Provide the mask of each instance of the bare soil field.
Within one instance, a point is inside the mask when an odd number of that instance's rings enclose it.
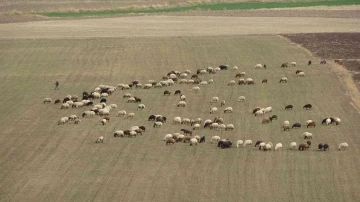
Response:
[[[320,59],[278,36],[201,36],[193,37],[111,38],[69,39],[16,39],[0,40],[1,95],[0,140],[0,201],[264,201],[358,201],[360,185],[358,135],[359,115],[346,96],[347,90],[336,73],[336,66],[319,64]],[[108,98],[108,104],[115,103],[118,107],[110,112],[110,122],[104,126],[100,123],[101,117],[83,118],[79,126],[70,122],[60,126],[56,123],[61,117],[73,114],[79,115],[90,107],[61,110],[59,105],[41,103],[45,97],[62,98],[68,94],[81,96],[82,91],[91,91],[100,84],[116,85],[129,82],[136,79],[143,83],[150,79],[159,80],[163,75],[172,70],[184,71],[188,69],[194,72],[199,68],[215,67],[220,64],[237,65],[240,69],[236,71],[228,70],[199,77],[204,80],[214,79],[214,84],[200,86],[201,92],[195,95],[190,90],[194,85],[186,84],[159,89],[147,89],[118,90]],[[216,116],[224,117],[225,123],[232,123],[236,128],[232,131],[221,131],[201,129],[193,134],[206,137],[206,143],[194,146],[184,143],[166,146],[163,138],[165,134],[179,132],[181,128],[192,128],[184,125],[174,125],[170,122],[175,116],[194,118],[212,119]],[[264,152],[255,147],[243,148],[220,149],[208,142],[214,134],[231,140],[246,139],[259,140],[283,143],[284,150]],[[143,135],[135,138],[113,138],[114,131],[126,129],[133,125],[144,125],[147,129]],[[251,112],[257,106],[263,107],[272,106],[274,110],[269,115],[276,114],[280,118],[269,124],[261,124],[262,117],[255,117]],[[313,147],[308,151],[288,150],[289,142],[304,143],[301,134],[306,131],[313,133]],[[218,102],[214,104],[220,109],[217,114],[209,114],[209,99],[215,95],[235,109],[232,114],[224,114]],[[302,128],[284,132],[281,127],[284,120],[303,123],[310,118],[319,124],[314,128]],[[246,77],[254,78],[255,86],[227,86],[239,71],[246,71]],[[180,88],[187,97],[185,109],[176,107],[179,96],[162,96],[165,89],[173,92]],[[136,110],[136,104],[128,103],[122,97],[126,92],[141,98],[146,107],[143,111]],[[150,114],[162,114],[169,119],[161,128],[153,128],[153,122],[146,121]],[[341,125],[320,125],[322,118],[338,115],[342,120]],[[122,109],[136,114],[133,120],[116,117],[117,112]],[[317,151],[316,145],[321,142],[330,144],[330,151],[324,152]],[[347,141],[351,147],[346,151],[337,151],[337,144]],[[280,64],[287,61],[297,61],[297,67],[280,68]],[[268,69],[253,69],[256,63],[267,63]],[[296,77],[295,72],[298,68],[306,72],[306,77]],[[94,144],[95,139],[100,136],[105,136],[104,144]],[[304,110],[301,106],[310,102],[314,109]],[[54,90],[54,80],[60,81],[60,90]],[[288,77],[289,83],[279,83],[279,79],[284,76]],[[294,108],[291,112],[283,109],[288,104],[293,104]],[[236,101],[241,94],[247,98],[245,102]],[[306,64],[308,60],[315,62],[311,67]],[[266,77],[269,81],[262,85],[261,80]]]
[[[254,17],[250,19],[245,17],[224,17],[220,16],[216,17],[204,16],[134,16],[136,17],[116,18],[90,19],[75,20],[47,21],[7,24],[0,24],[0,38],[83,38],[106,37],[150,37],[185,36],[224,35],[277,34],[296,33],[333,32],[345,31],[349,32],[360,32],[360,23],[359,19],[351,18],[300,18],[274,17],[270,18],[264,17]]]

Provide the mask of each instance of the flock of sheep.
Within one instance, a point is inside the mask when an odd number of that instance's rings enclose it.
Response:
[[[84,118],[94,118],[96,115],[101,117],[100,123],[103,125],[110,121],[110,112],[117,108],[117,104],[107,104],[107,98],[118,90],[125,90],[141,88],[142,89],[161,88],[174,85],[191,84],[206,85],[214,83],[213,79],[206,81],[200,79],[200,76],[206,74],[215,74],[219,71],[228,69],[228,65],[221,65],[215,68],[209,67],[206,69],[198,69],[196,74],[192,75],[190,80],[186,78],[192,73],[189,69],[183,72],[173,71],[162,77],[161,81],[148,80],[144,85],[137,81],[133,81],[128,84],[119,84],[115,87],[106,85],[100,85],[94,89],[92,93],[84,92],[80,101],[78,96],[67,95],[62,101],[59,99],[55,100],[54,104],[62,103],[60,109],[78,108],[88,106],[92,108],[83,112],[81,116]],[[164,138],[166,145],[172,145],[178,142],[189,143],[194,146],[200,143],[205,143],[205,136],[201,137],[192,133],[202,128],[219,131],[232,131],[235,126],[231,123],[225,124],[223,118],[216,116],[214,120],[208,119],[204,121],[200,118],[194,119],[174,117],[172,123],[174,125],[188,125],[192,127],[191,129],[181,129],[181,133],[166,134]],[[146,130],[145,126],[133,126],[126,130],[118,130],[114,132],[114,137],[135,137],[142,134]],[[245,71],[235,74],[235,78],[239,78],[238,83],[234,80],[229,81],[228,86],[241,85],[255,85],[253,78],[241,78],[246,76]],[[217,146],[224,149],[232,147],[232,141],[225,139],[221,139],[217,134],[210,139],[210,143],[217,143]],[[220,101],[219,97],[215,96],[210,99],[210,105],[209,114],[215,114],[219,113],[215,104],[220,102],[220,107],[227,105],[225,100]],[[144,110],[145,106],[140,98],[133,96],[129,93],[125,93],[123,97],[129,103],[138,103],[137,110]],[[147,121],[154,121],[153,128],[160,128],[166,121],[166,117],[161,115],[151,115]],[[71,121],[78,125],[81,121],[77,115],[69,115],[71,116],[59,118],[58,125],[63,125]],[[258,107],[253,110],[254,116],[262,116],[273,111],[273,107],[269,106],[264,108]],[[272,150],[273,146],[272,142],[257,141],[254,147],[259,147],[260,150],[268,151]],[[176,90],[174,94],[179,96],[179,100],[176,106],[180,108],[186,107],[186,97],[180,90]],[[333,124],[339,125],[342,121],[337,116],[323,119],[322,124],[328,125]],[[236,140],[236,148],[252,146],[252,140]],[[131,119],[135,117],[135,112],[126,113],[125,109],[117,112],[117,116]],[[301,123],[295,123],[290,127],[290,121],[284,121],[283,127],[284,131],[301,127]],[[278,118],[277,115],[263,117],[262,124],[270,123]],[[311,141],[304,143],[299,143],[298,150],[307,150],[311,145]],[[326,143],[320,143],[317,149],[326,151],[330,146]],[[305,123],[307,128],[316,126],[315,121],[309,120]],[[312,139],[312,133],[306,132],[302,135],[304,139]],[[233,108],[229,106],[224,108],[223,113],[233,113]],[[338,149],[347,149],[349,145],[345,142],[339,144]],[[295,61],[290,63],[283,63],[281,67],[297,66]],[[191,88],[191,92],[196,93],[200,92],[200,86],[195,86]],[[254,69],[268,68],[265,64],[256,64]],[[103,143],[105,136],[101,136],[96,139],[95,143]],[[275,151],[283,148],[282,143],[276,143],[274,149]],[[294,150],[297,146],[297,142],[291,142],[289,148]],[[306,76],[302,70],[298,70],[294,73],[299,76]],[[245,102],[245,96],[239,96],[237,102]],[[279,82],[282,83],[287,83],[288,79],[286,77],[282,77]],[[43,103],[52,103],[52,98],[45,98]],[[302,108],[308,110],[312,108],[312,104],[307,104]],[[163,95],[168,96],[172,94],[169,90],[165,90]],[[293,105],[287,105],[284,110],[292,110]],[[267,78],[263,78],[262,83],[267,83]],[[100,99],[100,103],[94,104],[96,99]],[[235,71],[239,68],[235,66],[231,69]]]

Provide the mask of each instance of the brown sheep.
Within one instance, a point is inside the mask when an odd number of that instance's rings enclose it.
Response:
[[[316,125],[316,123],[315,122],[311,122],[307,125],[307,129],[309,127],[315,127]]]
[[[269,123],[271,121],[269,117],[265,117],[262,121],[262,124],[267,123]]]
[[[175,140],[172,138],[171,138],[166,141],[166,145],[174,144],[173,145],[175,144]]]
[[[299,150],[301,151],[308,150],[309,149],[309,145],[304,143],[303,143],[299,145]]]
[[[268,80],[266,78],[262,80],[262,83],[267,83]]]

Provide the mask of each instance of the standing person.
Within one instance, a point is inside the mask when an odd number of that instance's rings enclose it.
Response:
[[[55,89],[59,89],[58,86],[59,86],[59,82],[57,80],[55,83]]]

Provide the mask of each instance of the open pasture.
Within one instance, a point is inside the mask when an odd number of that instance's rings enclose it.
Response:
[[[359,141],[357,137],[359,115],[344,95],[346,91],[333,71],[331,65],[319,65],[320,59],[312,57],[286,40],[276,36],[208,36],[202,37],[122,38],[0,40],[1,93],[0,110],[3,114],[0,118],[1,167],[0,201],[62,201],[66,200],[89,201],[248,201],[356,201],[360,198],[359,191]],[[44,98],[61,99],[69,94],[81,96],[83,91],[91,91],[100,84],[116,85],[137,80],[144,84],[149,79],[158,81],[171,70],[184,71],[188,69],[195,73],[198,68],[216,67],[221,64],[228,64],[230,69],[199,77],[203,80],[213,79],[215,83],[203,86],[197,95],[189,91],[194,85],[180,84],[160,89],[144,89],[118,90],[108,98],[108,104],[115,103],[119,107],[111,111],[109,124],[102,126],[100,117],[84,118],[79,116],[91,107],[61,110],[59,105],[41,103]],[[235,124],[235,130],[222,132],[202,128],[193,135],[206,136],[206,143],[193,146],[182,142],[167,147],[163,139],[165,134],[179,132],[181,128],[192,128],[184,125],[172,125],[172,119],[176,116],[191,118],[212,119],[216,116],[223,117],[225,122]],[[254,147],[221,149],[208,142],[214,134],[233,141],[251,139],[254,143],[259,140],[283,143],[284,151],[263,152]],[[113,138],[115,130],[124,130],[134,125],[144,125],[147,129],[143,135],[135,138]],[[273,111],[279,118],[268,124],[261,124],[262,117],[256,117],[251,113],[256,106],[263,107],[273,106]],[[288,150],[289,144],[294,141],[298,143],[305,142],[300,136],[306,131],[313,133],[313,147],[308,151]],[[209,115],[210,99],[216,95],[234,109],[233,113],[225,115],[219,103],[213,104],[219,108],[219,113]],[[304,128],[283,132],[282,127],[283,121],[306,123],[309,118],[318,123],[315,128]],[[228,82],[235,79],[235,74],[245,70],[246,76],[254,79],[256,85],[228,86]],[[169,120],[160,128],[154,128],[147,118],[152,114],[161,114]],[[142,111],[136,109],[137,104],[129,103],[121,97],[126,93],[140,97],[146,108]],[[56,124],[60,117],[77,114],[82,121],[78,126],[70,122],[60,126]],[[338,115],[343,122],[339,125],[322,126],[322,118]],[[187,97],[185,109],[176,107],[180,97],[172,95],[179,88]],[[116,117],[119,110],[136,113],[133,120]],[[321,152],[316,149],[319,142],[330,144],[330,151]],[[348,142],[350,146],[348,151],[337,151],[337,145],[341,142]],[[281,63],[297,61],[297,67],[280,68]],[[304,70],[306,77],[297,77],[294,72],[298,69]],[[98,136],[105,136],[104,144],[94,144]],[[254,69],[256,63],[266,64],[268,69]],[[295,105],[293,111],[285,111],[284,107],[289,104]],[[54,80],[60,81],[60,90],[54,90]],[[301,109],[307,103],[314,105],[312,110]],[[288,77],[288,83],[278,83],[282,76]],[[246,102],[238,102],[237,98],[242,95],[246,97]],[[171,90],[172,96],[163,96],[164,90]],[[269,79],[267,85],[260,82],[265,78]],[[240,68],[236,71],[230,70],[235,65]],[[313,65],[306,65],[311,58]]]

